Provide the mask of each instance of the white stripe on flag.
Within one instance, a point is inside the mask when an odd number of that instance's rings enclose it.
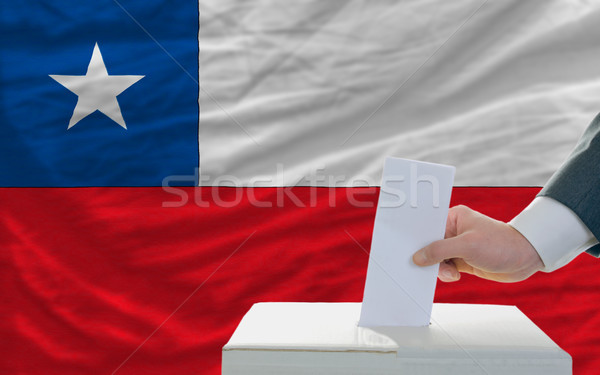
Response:
[[[600,3],[553,1],[487,1],[480,0],[399,2],[395,1],[246,1],[200,0],[200,149],[201,185],[213,185],[222,174],[234,176],[234,184],[248,185],[259,179],[266,185],[350,185],[358,176],[369,184],[379,184],[384,157],[393,156],[453,165],[457,166],[456,185],[542,185],[560,165],[600,107],[600,46],[595,37],[600,31]],[[278,168],[285,172],[278,177]]]

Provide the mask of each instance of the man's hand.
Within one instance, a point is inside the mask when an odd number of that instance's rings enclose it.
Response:
[[[502,282],[514,282],[524,280],[545,266],[536,251],[526,238],[508,224],[490,218],[465,206],[454,206],[449,211],[444,240],[436,241],[420,250],[413,255],[413,260],[416,265],[425,266],[440,263],[439,276],[440,280],[448,282],[460,280],[460,272],[466,272],[487,279]]]

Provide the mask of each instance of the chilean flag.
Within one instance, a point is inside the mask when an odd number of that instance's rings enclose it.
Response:
[[[361,301],[383,159],[392,156],[453,165],[457,168],[452,204],[464,204],[500,220],[508,221],[524,208],[568,155],[581,133],[600,108],[600,43],[600,3],[559,1],[371,1],[101,0],[89,2],[21,0],[2,4],[0,14],[0,225],[2,307],[0,374],[220,374],[221,348],[252,303],[268,301]],[[600,366],[599,263],[583,254],[568,266],[549,274],[539,273],[520,283],[500,284],[465,275],[458,283],[437,285],[436,302],[515,304],[574,358],[574,374],[590,374]]]

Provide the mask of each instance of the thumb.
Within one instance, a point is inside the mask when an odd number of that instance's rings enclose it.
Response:
[[[464,254],[464,251],[466,247],[465,240],[461,235],[454,237],[433,242],[416,252],[413,256],[413,262],[419,266],[427,266],[436,264],[448,259],[457,258],[462,258]]]

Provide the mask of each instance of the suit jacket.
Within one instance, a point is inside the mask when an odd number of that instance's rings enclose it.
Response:
[[[551,178],[539,194],[541,196],[547,196],[556,200],[567,206],[578,216],[594,235],[596,239],[600,239],[600,113],[588,127],[579,141],[574,150],[567,160]],[[600,244],[587,250],[587,252],[597,257],[600,256]]]

